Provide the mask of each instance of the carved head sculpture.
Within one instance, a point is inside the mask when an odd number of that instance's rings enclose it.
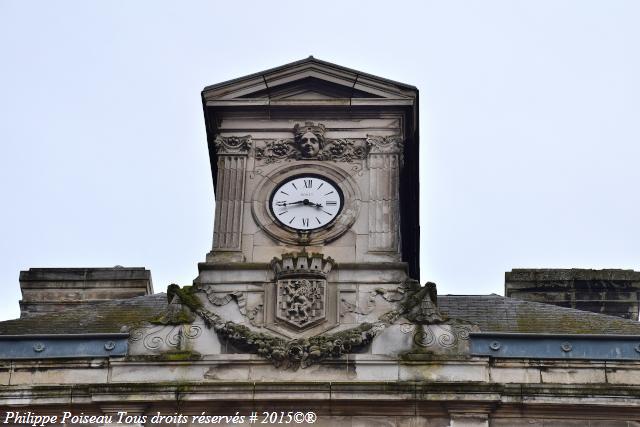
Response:
[[[325,139],[324,138],[324,133],[325,129],[323,124],[315,124],[312,122],[305,122],[304,127],[296,124],[294,128],[295,140],[302,157],[307,158],[311,158],[316,157],[324,146]]]

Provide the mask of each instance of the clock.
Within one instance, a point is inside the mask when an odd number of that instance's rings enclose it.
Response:
[[[271,194],[269,204],[272,215],[280,226],[288,227],[298,231],[311,231],[325,227],[332,223],[341,212],[344,204],[344,197],[341,188],[328,178],[318,174],[301,174],[289,177],[274,188]]]

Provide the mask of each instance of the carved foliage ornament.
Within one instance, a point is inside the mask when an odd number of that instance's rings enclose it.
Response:
[[[251,136],[249,135],[244,136],[240,137],[234,136],[225,137],[218,135],[214,142],[215,147],[218,154],[226,154],[230,155],[237,154],[235,155],[242,154],[246,155],[251,147]]]
[[[366,159],[370,151],[382,153],[402,151],[402,141],[400,137],[394,136],[389,137],[373,136],[367,136],[366,140],[346,139],[325,139],[325,125],[306,121],[304,125],[296,124],[293,129],[294,139],[282,139],[267,141],[264,145],[255,148],[255,158],[265,164],[275,163],[285,160],[296,160],[305,159],[325,161],[348,162]]]
[[[366,139],[367,145],[371,153],[401,153],[403,148],[403,143],[402,139],[398,136],[389,136],[385,137],[381,136],[368,135]]]
[[[430,284],[422,288],[415,280],[407,280],[402,286],[406,293],[397,308],[386,313],[373,322],[361,324],[353,328],[332,334],[326,333],[303,339],[285,339],[266,333],[253,331],[249,327],[225,320],[220,316],[206,309],[195,293],[205,292],[196,286],[180,288],[176,285],[171,285],[167,291],[169,300],[187,307],[203,320],[206,327],[214,330],[220,337],[225,339],[241,350],[257,354],[273,362],[274,366],[294,369],[307,367],[328,358],[333,358],[362,349],[373,341],[379,333],[402,317],[413,323],[405,325],[412,328],[402,332],[408,333],[420,329],[414,338],[419,346],[428,347],[431,340],[426,326],[440,325],[447,318],[438,311],[434,284]],[[312,254],[305,259],[304,254],[297,254],[280,260],[275,259],[272,264],[277,275],[281,278],[292,278],[303,270],[308,273],[315,271],[327,273],[333,264]],[[470,327],[454,325],[450,333],[437,335],[443,344],[450,345],[454,341],[467,339]],[[221,304],[226,303],[222,299],[215,301]],[[190,335],[200,332],[191,330]],[[323,276],[319,273],[316,278]]]

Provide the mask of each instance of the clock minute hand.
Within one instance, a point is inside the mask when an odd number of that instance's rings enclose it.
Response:
[[[283,202],[276,202],[276,205],[281,206],[287,206],[299,204],[303,204],[305,202],[303,201],[299,201],[287,203],[286,201],[281,201]]]

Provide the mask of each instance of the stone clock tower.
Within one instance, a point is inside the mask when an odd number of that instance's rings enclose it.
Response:
[[[250,378],[254,370],[264,370],[266,378],[279,378],[285,370],[315,381],[315,371],[328,363],[337,370],[335,379],[342,378],[341,367],[357,354],[368,358],[360,373],[384,365],[406,352],[459,351],[457,345],[467,346],[470,324],[450,321],[437,310],[435,285],[419,287],[418,164],[418,90],[413,87],[310,58],[205,88],[202,97],[216,199],[213,244],[191,287],[169,286],[167,312],[151,324],[131,330],[131,354],[185,351],[235,366],[231,369],[219,369],[206,373],[205,378],[224,379]]]
[[[362,73],[309,57],[303,60],[263,72],[207,87],[202,94],[216,199],[213,248],[199,268],[198,286],[221,299],[226,291],[240,295],[243,312],[255,326],[264,327],[289,337],[308,336],[342,325],[359,323],[371,307],[372,292],[394,292],[408,278],[419,279],[418,177],[418,90],[414,87]]]
[[[410,276],[418,278],[418,149],[417,114],[418,93],[416,88],[354,71],[310,58],[264,72],[205,88],[202,94],[216,197],[213,248],[207,257],[207,264],[268,263],[275,256],[304,249],[329,256],[341,264],[357,265],[359,270],[371,263],[405,263]]]

